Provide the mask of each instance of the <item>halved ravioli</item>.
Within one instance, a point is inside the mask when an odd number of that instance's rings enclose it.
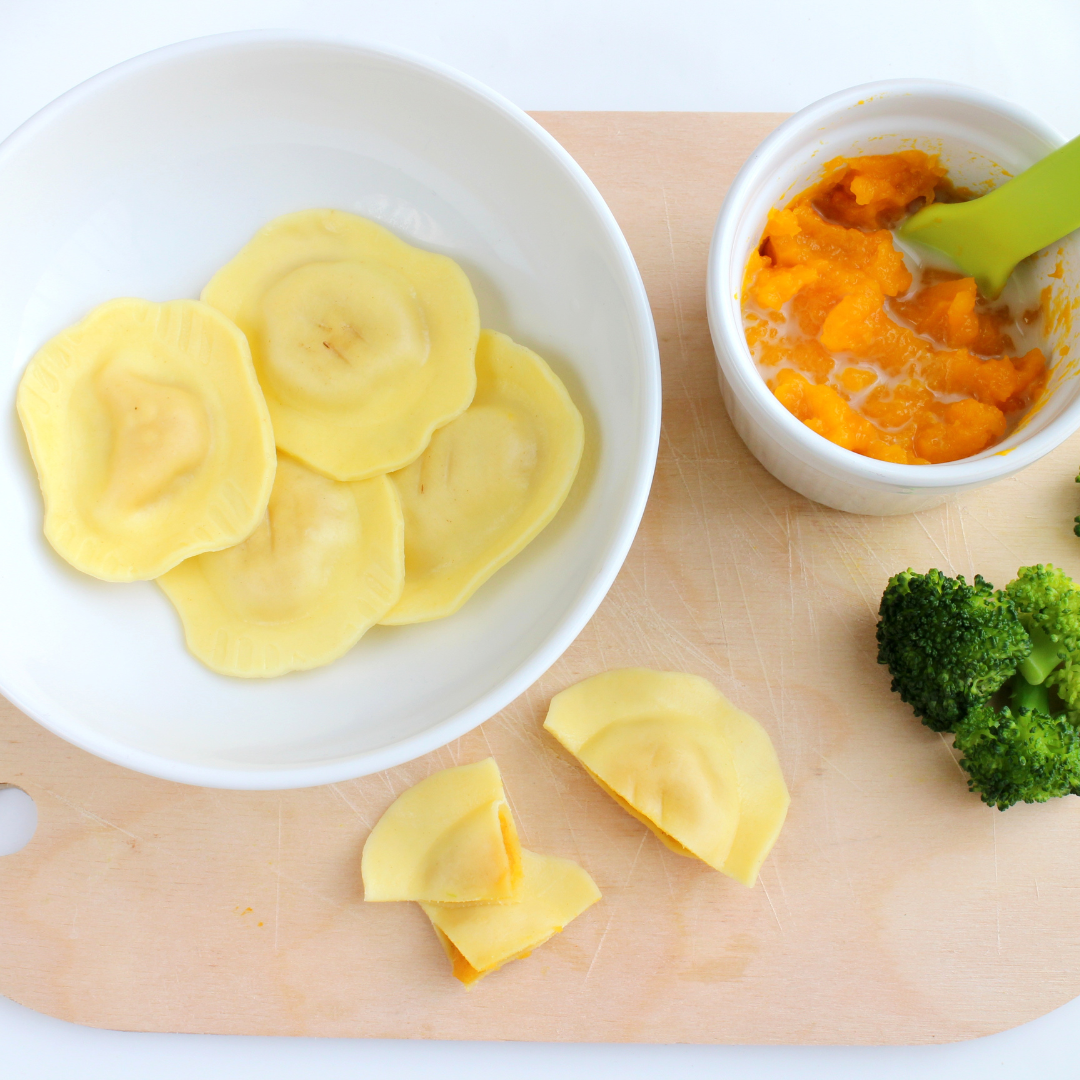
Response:
[[[252,532],[265,510],[275,472],[274,437],[245,336],[215,309],[190,299],[156,303],[128,298],[109,301],[46,343],[30,361],[18,387],[17,408],[38,474],[45,505],[44,533],[59,555],[81,571],[109,582],[153,579],[193,555],[234,545]]]
[[[466,275],[452,259],[413,247],[372,221],[337,210],[309,210],[283,216],[267,224],[205,287],[201,298],[231,318],[246,334],[271,415],[278,446],[318,470],[341,481],[363,479],[403,467],[423,452],[434,430],[460,414],[471,402],[475,386],[474,356],[479,330],[478,304]]]
[[[431,921],[451,963],[454,976],[467,986],[512,960],[527,956],[602,897],[586,870],[570,860],[537,854],[522,848],[521,853],[523,876],[518,904],[500,906],[450,907],[425,903],[421,905]]]
[[[583,448],[583,421],[561,381],[538,355],[500,333],[483,330],[476,353],[477,388],[473,403],[462,415],[434,433],[427,450],[411,466],[390,475],[401,497],[406,526],[406,583],[400,600],[383,621],[389,624],[415,623],[443,617],[457,611],[480,585],[520,551],[551,521],[567,496],[577,472]]]
[[[633,668],[603,673],[570,687],[553,698],[544,726],[580,761],[597,782],[625,808],[655,832],[672,850],[699,858],[746,885],[753,886],[761,864],[773,845],[785,820],[789,797],[769,735],[752,717],[736,708],[704,678],[687,674]]]
[[[512,817],[505,798],[499,768],[492,757],[479,762],[436,772],[401,794],[378,821],[366,841],[360,863],[366,901],[416,900],[448,905],[501,904],[515,902],[521,880],[521,851]]]
[[[385,477],[350,483],[330,480],[282,453],[267,510],[251,537],[235,547],[190,558],[157,580],[180,615],[190,653],[218,673],[244,677],[269,677],[324,665],[345,653],[396,601],[403,583],[403,525],[396,491]]]

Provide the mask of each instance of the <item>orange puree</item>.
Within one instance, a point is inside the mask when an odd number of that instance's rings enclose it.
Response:
[[[1046,382],[1046,359],[1037,347],[1017,357],[1009,331],[1015,320],[1005,305],[990,306],[978,296],[974,280],[935,270],[921,270],[916,281],[888,230],[916,208],[937,199],[955,197],[936,158],[917,151],[833,161],[824,180],[796,197],[784,210],[770,212],[759,246],[747,263],[744,292],[744,322],[748,344],[771,389],[784,406],[810,428],[842,447],[874,458],[906,464],[943,463],[976,454],[1002,439],[1009,426],[1036,398]]]

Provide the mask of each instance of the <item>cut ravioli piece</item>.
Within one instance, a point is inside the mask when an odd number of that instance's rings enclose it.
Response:
[[[448,905],[514,903],[521,880],[521,850],[496,761],[490,758],[473,764],[443,770],[424,779],[400,795],[377,822],[365,844],[360,864],[366,901],[416,900]]]
[[[467,986],[512,960],[527,956],[602,897],[586,870],[570,860],[537,854],[522,848],[521,853],[523,876],[518,904],[500,906],[451,907],[426,903],[420,904],[430,919],[451,963],[454,976]]]
[[[478,305],[466,275],[452,259],[413,247],[372,221],[337,210],[309,210],[280,217],[266,225],[205,287],[201,298],[231,318],[246,334],[271,415],[278,446],[318,470],[340,480],[358,480],[398,469],[417,459],[434,431],[467,409],[475,389],[474,355],[479,331]]]
[[[385,477],[349,483],[330,480],[282,453],[278,460],[277,475],[264,518],[247,540],[232,548],[191,558],[157,580],[179,613],[190,653],[218,673],[243,677],[269,677],[324,665],[345,653],[397,601],[403,582],[403,523],[395,489]]]
[[[250,534],[264,513],[275,474],[274,437],[245,336],[215,309],[196,301],[178,300],[159,304],[137,299],[117,299],[96,307],[85,319],[51,339],[30,361],[18,388],[17,407],[38,475],[45,505],[44,533],[56,552],[78,569],[102,580],[122,582],[153,579],[194,554],[232,546]]]
[[[755,883],[759,868],[778,837],[788,809],[789,797],[771,739],[758,722],[731,704],[708,680],[688,674],[634,668],[603,673],[570,687],[553,698],[544,726],[580,761],[593,778],[627,810],[654,831],[673,850],[696,857],[750,887]]]
[[[416,462],[391,476],[401,497],[406,526],[406,583],[400,600],[383,621],[391,625],[433,620],[457,611],[484,581],[524,548],[551,521],[566,498],[578,470],[583,446],[583,422],[563,384],[539,356],[502,334],[486,330],[481,333],[476,356],[477,388],[469,410],[435,433],[428,448]]]

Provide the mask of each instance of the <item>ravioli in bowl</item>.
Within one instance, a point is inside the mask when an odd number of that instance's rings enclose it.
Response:
[[[18,410],[45,500],[44,533],[57,553],[79,570],[106,581],[125,582],[155,578],[190,556],[227,547],[247,538],[264,512],[275,473],[274,441],[267,410],[256,381],[246,340],[233,324],[207,305],[185,299],[158,304],[136,299],[117,299],[96,307],[82,321],[51,339],[33,356],[18,385]]]
[[[267,224],[202,290],[202,299],[232,320],[246,334],[274,425],[278,447],[337,480],[364,480],[410,464],[424,450],[434,430],[463,412],[473,399],[479,316],[476,300],[467,276],[453,259],[410,245],[373,221],[337,210],[308,210],[280,217]]]
[[[0,242],[7,257],[0,271],[0,378],[10,398],[36,350],[111,296],[134,293],[155,301],[196,296],[271,222],[319,207],[365,219],[435,265],[451,259],[460,269],[476,304],[470,349],[485,325],[544,358],[582,417],[582,460],[564,507],[522,551],[503,565],[449,618],[399,625],[374,624],[333,662],[271,678],[240,678],[215,671],[186,651],[183,623],[163,592],[149,580],[116,587],[71,570],[42,536],[43,503],[15,412],[0,448],[0,499],[10,516],[0,542],[6,573],[0,583],[0,691],[52,730],[94,753],[140,771],[200,785],[261,789],[321,784],[386,768],[433,750],[491,716],[530,686],[586,624],[620,567],[644,509],[659,432],[659,363],[647,300],[628,248],[603,201],[576,164],[536,123],[497,96],[434,66],[371,49],[281,38],[256,41],[239,36],[170,48],[91,81],[52,106],[0,155]],[[400,345],[395,364],[409,372],[420,307],[433,344],[436,316],[414,280],[384,336]],[[429,414],[407,452],[418,456],[467,411],[476,396],[466,393]],[[276,357],[277,393],[283,405],[320,395]],[[363,483],[360,469],[335,475],[278,438],[277,454],[337,484]],[[356,355],[337,333],[313,343],[334,364]],[[248,533],[262,527],[274,479],[270,475]],[[51,148],[64,147],[64,169],[43,168]],[[390,476],[411,466],[399,457],[379,465]],[[278,311],[307,312],[296,291]],[[262,360],[245,332],[258,387]],[[314,262],[358,262],[333,251]],[[339,313],[338,331],[354,324],[351,310]],[[277,406],[266,406],[277,436]],[[208,550],[177,555],[202,560]]]

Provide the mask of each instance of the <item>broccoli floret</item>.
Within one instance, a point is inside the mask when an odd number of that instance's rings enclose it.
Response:
[[[1080,648],[1080,590],[1066,574],[1052,565],[1040,565],[1020,568],[1016,579],[1005,588],[1005,594],[1014,602],[1033,643],[1033,650],[1018,666],[1019,673],[1032,684],[1042,683],[1059,664]]]
[[[951,578],[934,568],[923,576],[910,569],[891,578],[882,596],[877,633],[879,663],[887,665],[893,678],[892,687],[932,731],[951,731],[970,710],[982,704],[1000,688],[1032,650],[1032,644],[1012,601],[977,574],[971,586],[962,577]]]
[[[1034,803],[1078,792],[1080,788],[1080,733],[1072,722],[1064,716],[1050,717],[1048,708],[1016,707],[997,710],[985,704],[970,710],[955,729],[954,746],[963,754],[960,764],[969,774],[969,789],[980,794],[984,803],[1003,810],[1020,801]],[[1028,688],[1046,697],[1045,687]],[[1017,684],[1027,682],[1018,676]]]
[[[894,688],[933,731],[951,730],[972,790],[980,793],[984,802],[1003,810],[1019,801],[1040,802],[1080,791],[1080,588],[1061,570],[1042,564],[1019,569],[1016,579],[1001,593],[977,575],[973,586],[933,570],[922,576],[910,570],[891,579],[882,598],[878,628],[879,662],[889,665]],[[988,699],[1010,679],[1011,707],[996,709]],[[1067,708],[1065,715],[1051,715],[1050,686]]]
[[[1052,672],[1045,681],[1046,686],[1054,687],[1059,697],[1065,704],[1071,712],[1080,714],[1080,654],[1073,654],[1067,657],[1063,665]]]

